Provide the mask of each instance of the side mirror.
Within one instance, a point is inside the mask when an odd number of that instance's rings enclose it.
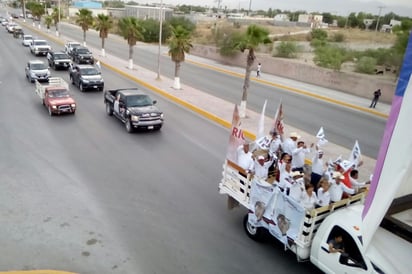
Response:
[[[152,102],[154,106],[157,102],[157,100],[154,100]]]

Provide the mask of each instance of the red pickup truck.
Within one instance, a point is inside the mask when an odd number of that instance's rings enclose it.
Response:
[[[36,86],[35,90],[41,99],[43,104],[48,110],[50,116],[57,114],[70,113],[74,114],[76,110],[76,103],[74,99],[70,96],[68,85],[66,81],[59,77],[50,77],[48,83],[42,84],[36,81],[35,87]]]

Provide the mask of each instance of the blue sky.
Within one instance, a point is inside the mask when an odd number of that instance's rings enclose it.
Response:
[[[221,6],[231,9],[235,9],[239,8],[248,9],[250,1],[252,4],[252,10],[262,9],[266,10],[270,8],[274,9],[289,10],[293,11],[298,10],[306,10],[311,12],[315,11],[328,12],[339,15],[346,15],[352,12],[356,12],[360,11],[369,12],[377,15],[379,12],[379,7],[382,7],[382,15],[392,11],[399,15],[411,17],[412,19],[412,0],[291,0],[283,1],[271,0],[221,0]],[[217,0],[163,0],[163,3],[170,4],[183,4],[204,6],[213,7],[217,7]],[[160,2],[160,0],[154,1],[146,0],[147,3]],[[141,3],[144,1],[136,1]]]

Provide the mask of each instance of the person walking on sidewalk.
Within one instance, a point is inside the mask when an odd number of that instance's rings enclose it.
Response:
[[[257,68],[257,78],[260,78],[261,72],[261,63],[258,63]]]
[[[381,95],[381,90],[379,89],[374,92],[374,97],[371,103],[370,108],[375,108],[377,103],[378,103],[379,98]]]

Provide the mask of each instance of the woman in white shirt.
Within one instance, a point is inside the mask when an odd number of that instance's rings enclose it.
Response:
[[[316,204],[318,203],[318,199],[316,194],[314,191],[314,187],[312,184],[308,183],[306,184],[305,185],[305,190],[307,190],[303,192],[301,198],[301,203],[305,209],[310,211],[310,210],[314,209]]]
[[[318,202],[318,204],[320,207],[327,206],[330,204],[330,195],[329,190],[330,184],[327,179],[323,178],[322,178],[319,183],[320,187],[317,192]]]

